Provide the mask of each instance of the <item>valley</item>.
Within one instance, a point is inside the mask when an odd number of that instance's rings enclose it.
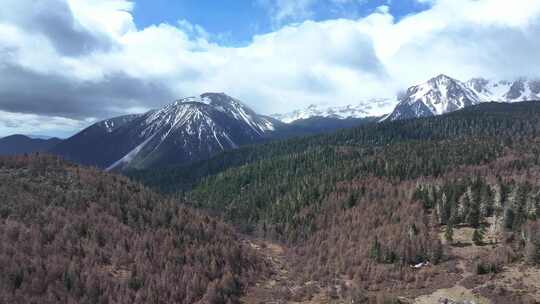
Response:
[[[260,281],[247,294],[246,303],[368,303],[435,303],[441,299],[482,303],[535,303],[538,272],[534,261],[539,243],[537,221],[539,201],[537,131],[540,120],[538,102],[515,104],[485,104],[442,116],[366,126],[330,134],[247,147],[217,156],[197,169],[196,181],[187,186],[184,182],[192,177],[193,170],[184,171],[180,168],[159,172],[153,170],[134,173],[133,177],[151,186],[183,197],[193,207],[206,210],[232,224],[241,232],[258,240],[250,243],[273,267],[273,275]],[[452,242],[445,238],[446,229],[453,230]],[[518,275],[518,269],[526,269],[531,277]],[[479,244],[474,244],[473,234],[482,234]],[[427,264],[417,269],[412,266]]]
[[[230,0],[2,0],[0,7],[0,304],[540,304],[540,59],[540,0]]]

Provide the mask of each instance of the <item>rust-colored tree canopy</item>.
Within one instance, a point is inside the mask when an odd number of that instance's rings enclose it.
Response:
[[[249,282],[264,272],[264,263],[239,242],[239,238],[231,228],[221,222],[185,207],[178,202],[164,198],[123,177],[65,163],[58,158],[46,156],[22,156],[0,159],[0,303],[222,303],[235,302]]]

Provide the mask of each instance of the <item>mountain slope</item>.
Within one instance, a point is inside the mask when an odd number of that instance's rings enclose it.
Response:
[[[238,303],[238,298],[255,279],[264,276],[265,264],[239,237],[231,228],[223,223],[184,206],[180,202],[164,198],[123,177],[66,163],[55,157],[45,156],[0,158],[0,273],[0,303],[225,303]]]
[[[183,99],[157,110],[153,110],[141,115],[122,117],[104,121],[92,126],[67,140],[53,150],[54,153],[83,164],[94,165],[111,170],[122,170],[130,168],[144,168],[187,163],[208,158],[219,152],[236,148],[242,145],[263,141],[271,131],[278,127],[281,123],[271,118],[260,116],[237,100],[221,93],[207,93],[200,96]]]
[[[513,104],[499,103],[484,103],[440,116],[409,120],[385,121],[381,123],[374,123],[354,128],[340,130],[334,133],[289,139],[245,147],[232,151],[222,153],[202,162],[196,162],[186,167],[173,167],[161,169],[153,169],[129,172],[129,175],[151,186],[166,192],[187,191],[202,178],[212,175],[216,175],[223,171],[268,159],[286,157],[290,155],[297,155],[310,151],[324,150],[329,147],[351,146],[356,147],[378,147],[412,141],[439,141],[462,137],[481,138],[500,136],[509,137],[517,136],[522,132],[533,134],[540,124],[540,102],[533,101]]]
[[[61,142],[61,140],[57,138],[43,139],[33,138],[23,135],[12,135],[0,139],[0,155],[14,155],[28,153],[41,152],[50,150],[53,147]]]
[[[103,167],[110,163],[111,159],[117,159],[123,156],[123,151],[127,150],[131,147],[122,142],[112,140],[114,136],[122,126],[142,117],[139,115],[128,115],[105,120],[97,123],[85,129],[73,136],[65,140],[51,150],[51,153],[63,156],[67,159],[74,161],[81,164]]]
[[[519,79],[515,81],[493,81],[481,78],[475,78],[470,80],[465,83],[444,75],[440,75],[423,84],[411,87],[399,99],[399,103],[392,112],[385,119],[391,120],[406,119],[439,115],[451,112],[484,102],[518,102],[536,100],[540,100],[540,81],[535,80]]]
[[[467,86],[475,92],[479,96],[482,101],[515,102],[534,100],[540,100],[540,80],[519,79],[515,81],[494,81],[481,78],[474,78],[467,82]]]

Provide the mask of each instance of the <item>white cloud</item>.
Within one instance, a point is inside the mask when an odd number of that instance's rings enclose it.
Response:
[[[131,13],[134,7],[134,3],[127,0],[67,0],[71,8],[74,15],[81,24],[86,28],[106,32],[115,37],[115,38],[119,38],[127,32],[136,30]]]
[[[263,113],[282,112],[314,103],[335,104],[348,104],[372,97],[392,97],[400,89],[440,73],[445,73],[463,79],[479,75],[495,78],[509,78],[525,75],[537,76],[540,64],[535,58],[540,50],[540,1],[516,0],[511,2],[500,0],[432,0],[430,9],[397,21],[384,5],[367,17],[354,20],[339,19],[321,22],[307,21],[283,27],[271,33],[255,36],[249,45],[241,47],[226,47],[210,41],[210,35],[202,28],[184,20],[174,24],[162,24],[141,29],[135,27],[131,13],[133,3],[122,0],[69,0],[69,10],[61,10],[64,22],[52,22],[41,14],[40,24],[33,23],[32,15],[4,17],[15,12],[10,6],[22,8],[28,12],[36,11],[32,0],[8,0],[0,9],[0,112],[0,120],[9,113],[26,113],[16,115],[35,115],[34,120],[52,117],[47,123],[58,125],[58,129],[79,128],[79,124],[59,123],[58,117],[87,124],[90,117],[100,118],[159,106],[173,99],[209,91],[222,91],[239,98]],[[282,16],[309,16],[311,1],[281,1]],[[0,134],[16,130],[0,125]],[[61,9],[64,0],[53,0]],[[88,44],[84,48],[73,41]]]
[[[388,14],[374,14],[359,22],[365,31],[371,34],[378,54],[388,71],[396,80],[406,83],[416,82],[435,74],[443,72],[462,78],[483,75],[490,77],[516,77],[520,75],[534,75],[533,71],[537,70],[540,66],[534,58],[540,47],[538,39],[534,38],[538,33],[540,17],[540,1],[517,0],[510,2],[502,0],[435,0],[431,9],[408,17],[396,23]]]

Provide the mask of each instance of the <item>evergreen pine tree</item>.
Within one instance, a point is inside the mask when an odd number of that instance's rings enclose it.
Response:
[[[370,258],[375,260],[380,263],[382,254],[381,246],[378,240],[378,238],[375,238],[370,249],[369,256]]]
[[[453,223],[450,222],[446,227],[445,234],[445,238],[448,243],[452,243],[453,241]]]
[[[535,247],[533,261],[536,265],[540,264],[540,240],[537,240],[535,243]]]
[[[473,202],[470,206],[468,215],[467,216],[467,221],[470,226],[474,228],[478,228],[480,223],[480,207],[477,202]]]
[[[472,238],[472,240],[475,245],[478,246],[482,245],[484,241],[484,236],[485,232],[483,228],[477,228],[476,230],[475,228]]]
[[[515,214],[512,208],[511,207],[507,207],[504,212],[504,225],[505,229],[510,230],[512,230],[513,227]]]

